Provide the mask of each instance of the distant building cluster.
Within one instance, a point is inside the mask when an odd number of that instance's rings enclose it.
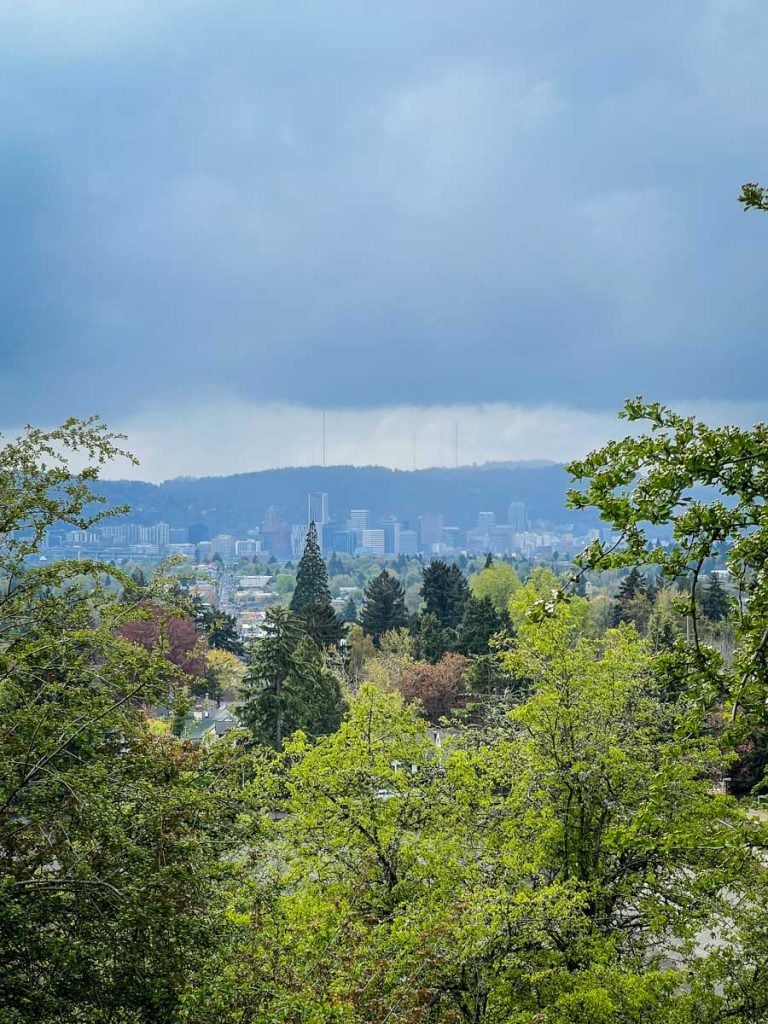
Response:
[[[355,507],[333,515],[328,492],[314,491],[307,495],[306,518],[291,522],[273,505],[267,509],[260,524],[247,529],[241,537],[228,533],[214,533],[205,525],[176,526],[161,521],[152,525],[106,521],[88,530],[50,530],[45,539],[45,557],[79,557],[95,555],[106,560],[149,560],[177,555],[203,562],[218,560],[224,563],[275,558],[279,561],[297,560],[303,551],[309,522],[315,522],[324,556],[342,554],[383,559],[422,556],[454,557],[490,553],[501,556],[547,557],[555,553],[567,556],[580,550],[599,534],[594,530],[585,535],[577,535],[570,527],[531,522],[525,502],[512,499],[501,517],[494,511],[478,510],[474,524],[462,526],[449,523],[442,512],[424,512],[410,519],[390,515],[377,519],[368,508]]]

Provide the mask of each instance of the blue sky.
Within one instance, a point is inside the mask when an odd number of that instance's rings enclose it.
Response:
[[[500,457],[505,424],[515,424],[509,457],[564,456],[576,445],[600,441],[623,398],[637,393],[734,418],[762,415],[768,396],[765,347],[768,216],[744,215],[734,197],[745,180],[768,180],[768,139],[763,129],[768,63],[768,6],[761,0],[601,2],[487,0],[259,2],[249,0],[23,0],[0,6],[0,210],[3,228],[0,262],[2,423],[7,429],[95,411],[135,436],[149,476],[308,461],[320,407],[333,410],[338,458],[407,464],[412,433],[439,433],[456,417],[466,423],[467,458]],[[439,461],[444,439],[424,448],[425,461]]]

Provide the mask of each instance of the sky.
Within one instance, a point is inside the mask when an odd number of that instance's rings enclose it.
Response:
[[[128,434],[144,478],[231,472],[321,460],[321,409],[327,409],[327,461],[398,465],[453,463],[453,423],[459,423],[459,460],[569,458],[622,431],[614,418],[625,397],[640,394],[718,418],[750,423],[768,411],[765,347],[768,216],[743,212],[736,199],[743,181],[768,181],[768,137],[763,129],[768,63],[768,7],[763,0],[581,0],[386,0],[17,0],[0,4],[0,429],[94,413]]]

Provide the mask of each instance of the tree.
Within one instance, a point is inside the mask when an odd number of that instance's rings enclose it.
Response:
[[[312,607],[330,601],[327,570],[320,551],[316,527],[313,521],[309,526],[306,538],[304,550],[299,563],[296,575],[296,586],[291,600],[290,609],[294,614],[299,614]]]
[[[742,186],[741,193],[738,200],[743,204],[745,212],[751,209],[759,210],[764,212],[768,211],[768,190],[756,183],[747,183]]]
[[[428,662],[415,662],[404,674],[399,686],[399,690],[407,702],[420,701],[426,720],[436,724],[443,718],[448,717],[457,706],[467,690],[465,679],[469,663],[464,656],[454,653],[446,653],[435,665]]]
[[[484,597],[480,598],[470,595],[466,603],[463,617],[459,627],[457,641],[457,649],[463,654],[469,656],[480,656],[489,654],[489,643],[492,637],[500,631],[508,620],[506,616],[498,614],[490,597]]]
[[[332,731],[338,726],[343,708],[339,681],[326,667],[319,649],[304,631],[300,618],[282,608],[267,609],[262,637],[254,643],[249,671],[243,686],[243,702],[240,709],[240,717],[257,742],[282,750],[284,738],[299,729],[315,736]]]
[[[383,571],[373,578],[365,589],[363,603],[359,616],[359,620],[365,632],[371,636],[378,645],[385,632],[406,627],[408,620],[404,599],[404,591],[398,579],[387,571]]]
[[[614,999],[630,984],[640,998],[649,998],[657,984],[656,966],[665,948],[683,949],[698,929],[712,928],[739,891],[747,891],[756,862],[746,850],[750,840],[733,809],[712,798],[708,778],[720,759],[714,740],[681,728],[688,715],[688,702],[664,703],[659,698],[650,652],[631,628],[623,627],[596,641],[574,636],[559,607],[548,617],[526,628],[508,656],[510,671],[533,680],[532,696],[509,715],[519,731],[512,739],[489,748],[489,758],[501,757],[497,777],[509,785],[508,810],[514,820],[517,839],[526,841],[526,864],[533,865],[532,890],[560,891],[567,903],[568,937],[552,963],[548,999],[570,1001],[566,994],[596,985]],[[728,897],[722,889],[722,870],[728,871],[735,889]],[[581,1019],[578,1000],[562,1020]],[[691,945],[680,959],[707,957]],[[749,866],[743,874],[736,864],[740,847]],[[686,1000],[673,983],[666,998]],[[601,978],[600,963],[613,965]]]
[[[217,885],[232,883],[233,850],[243,842],[236,825],[238,799],[230,781],[239,778],[237,749],[225,742],[213,757],[189,747],[147,720],[146,707],[176,692],[179,668],[154,645],[131,643],[121,630],[136,609],[112,596],[101,582],[107,574],[129,591],[136,585],[116,568],[89,561],[30,564],[48,528],[61,523],[87,530],[108,514],[91,488],[105,462],[120,454],[115,438],[97,419],[67,422],[54,431],[29,430],[0,449],[0,709],[0,961],[0,1020],[49,1024],[63,1020],[171,1024],[178,1019],[180,999],[199,966],[214,953],[217,932],[211,910]],[[159,581],[154,579],[144,595],[155,619],[167,611]],[[67,462],[74,455],[86,468],[74,472]]]
[[[218,649],[206,651],[205,658],[206,665],[204,678],[191,686],[191,692],[199,696],[207,694],[211,699],[219,701],[223,699],[234,700],[239,694],[246,671],[245,665],[237,656],[226,650]]]
[[[237,621],[235,617],[222,611],[203,604],[197,617],[198,625],[206,637],[209,647],[213,649],[227,651],[235,655],[243,655],[245,649],[237,628]]]
[[[730,609],[730,603],[726,592],[721,583],[717,574],[711,573],[704,588],[701,599],[702,610],[705,616],[712,622],[719,622],[728,617]]]
[[[355,623],[357,620],[357,607],[353,597],[350,595],[348,598],[346,603],[342,612],[342,621],[346,623]]]
[[[180,681],[185,677],[202,678],[205,674],[205,659],[194,620],[190,617],[152,603],[143,603],[130,614],[141,616],[124,621],[119,628],[120,635],[150,652],[157,652],[180,670]]]
[[[467,583],[459,567],[454,564],[447,564],[444,560],[436,559],[423,569],[422,596],[428,613],[435,615],[443,627],[455,630],[460,623],[469,591]]]
[[[691,647],[681,651],[676,668],[681,680],[715,714],[725,703],[727,716],[734,724],[740,712],[761,722],[765,717],[768,670],[765,654],[768,643],[768,576],[761,570],[768,559],[768,530],[764,510],[764,496],[768,491],[768,427],[761,423],[749,430],[728,426],[712,428],[693,417],[682,416],[657,403],[646,403],[640,398],[628,401],[621,416],[631,422],[649,422],[652,432],[615,441],[568,467],[576,482],[584,485],[569,492],[569,503],[576,508],[594,507],[612,527],[618,539],[610,545],[596,541],[577,559],[583,570],[655,565],[667,580],[682,582],[687,592],[686,608]],[[737,591],[742,595],[735,624],[737,648],[729,665],[701,643],[698,587],[705,563],[721,551],[728,544],[727,563]],[[649,536],[649,523],[655,532],[661,524],[672,524],[672,544],[662,547]]]
[[[629,573],[621,582],[613,607],[612,625],[617,626],[622,622],[633,621],[633,602],[644,598],[647,592],[645,578],[636,567],[632,567]]]
[[[295,589],[291,597],[290,610],[302,620],[305,630],[317,645],[321,647],[337,644],[344,634],[344,627],[336,615],[332,605],[327,572],[319,547],[316,527],[313,521],[309,526],[304,551],[298,565]]]
[[[506,613],[511,596],[522,586],[519,576],[513,567],[503,562],[488,564],[482,571],[471,577],[469,586],[472,594],[477,598],[489,598],[498,613]]]
[[[456,635],[455,631],[444,628],[437,616],[433,613],[424,610],[416,619],[415,645],[415,651],[417,658],[435,664],[453,647],[456,641]]]

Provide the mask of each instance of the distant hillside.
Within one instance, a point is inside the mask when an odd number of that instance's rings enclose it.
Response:
[[[179,527],[204,522],[215,532],[241,533],[261,522],[268,507],[273,505],[291,522],[305,521],[308,491],[328,491],[331,515],[345,518],[350,508],[369,508],[374,519],[390,514],[413,523],[420,514],[443,513],[445,525],[471,526],[480,511],[496,512],[498,522],[506,522],[506,507],[511,500],[525,501],[530,519],[586,524],[596,522],[590,513],[576,513],[565,509],[565,494],[570,478],[561,464],[488,464],[478,466],[401,471],[378,467],[338,466],[276,469],[224,477],[180,478],[157,484],[129,481],[101,481],[99,488],[111,505],[127,504],[132,508],[131,519],[145,524],[163,521]]]

